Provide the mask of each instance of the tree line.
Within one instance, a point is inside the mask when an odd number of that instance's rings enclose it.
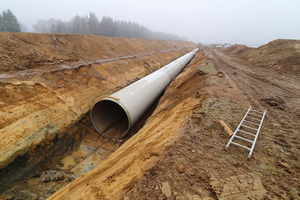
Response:
[[[19,23],[17,19],[10,9],[6,10],[8,11],[3,10],[1,15],[0,13],[0,32],[21,32],[21,28]]]
[[[174,40],[186,40],[185,38],[181,38],[175,35],[162,32],[155,32],[150,30],[144,26],[142,26],[137,23],[115,20],[110,17],[103,16],[100,22],[95,14],[95,13],[90,12],[89,16],[82,17],[78,15],[74,17],[69,21],[64,21],[57,19],[42,20],[38,20],[36,24],[33,25],[34,32],[41,33],[61,33],[76,34],[95,35],[99,35],[109,37],[119,37],[132,38],[151,39]],[[0,32],[20,32],[26,30],[28,30],[25,26],[20,24],[15,16],[9,8],[7,11],[3,11],[0,15]]]
[[[144,26],[142,26],[137,23],[115,20],[110,17],[103,16],[100,22],[95,14],[95,13],[90,12],[89,16],[82,17],[78,15],[74,17],[69,21],[64,21],[57,19],[42,20],[38,20],[36,24],[33,25],[34,31],[40,33],[65,33],[74,34],[97,35],[112,37],[139,38],[146,39],[151,39],[174,40],[185,40],[185,38],[181,38],[175,35],[169,34],[162,32],[155,32],[150,30]]]

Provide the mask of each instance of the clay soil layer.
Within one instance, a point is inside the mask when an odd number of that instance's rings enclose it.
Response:
[[[151,40],[116,38],[110,38],[98,36],[55,34],[8,33],[0,33],[0,157],[1,191],[9,186],[9,182],[17,181],[33,175],[35,171],[55,166],[65,155],[76,149],[90,130],[85,126],[92,126],[89,122],[89,112],[91,108],[98,100],[119,90],[147,75],[188,52],[196,46],[192,42]]]

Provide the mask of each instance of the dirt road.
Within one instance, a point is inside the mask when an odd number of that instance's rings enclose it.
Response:
[[[205,83],[199,92],[203,96],[207,96],[199,110],[195,110],[189,122],[188,129],[183,135],[168,151],[165,157],[158,162],[154,167],[145,173],[140,184],[127,196],[133,199],[188,199],[207,199],[211,198],[218,199],[299,199],[300,184],[300,155],[299,126],[300,86],[299,77],[288,73],[277,72],[273,69],[258,67],[234,55],[225,54],[221,49],[205,47],[206,66],[201,66],[202,70],[207,72]],[[251,159],[247,161],[248,151],[239,147],[231,145],[226,153],[224,148],[229,139],[218,124],[218,120],[223,120],[232,130],[236,128],[249,106],[253,106],[257,110],[267,110],[267,114]],[[169,188],[171,193],[166,192],[166,183]]]

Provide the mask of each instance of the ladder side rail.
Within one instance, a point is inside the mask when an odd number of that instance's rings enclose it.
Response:
[[[268,110],[265,110],[263,115],[258,129],[256,135],[252,146],[248,157],[249,160],[252,154],[257,140],[260,130],[262,126],[263,120],[264,122],[264,118],[266,114],[266,111]]]
[[[232,136],[227,144],[225,148],[226,151],[227,149],[234,138],[234,137],[237,133],[244,120],[247,116],[251,109],[251,105],[250,107],[244,116],[237,128]]]

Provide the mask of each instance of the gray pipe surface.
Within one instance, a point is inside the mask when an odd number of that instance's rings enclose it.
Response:
[[[119,139],[125,136],[129,130],[133,125],[144,113],[162,93],[165,89],[172,81],[183,69],[191,60],[198,49],[192,51],[145,77],[109,96],[97,102],[93,107],[91,111],[91,120],[97,132],[103,136],[110,139]]]

